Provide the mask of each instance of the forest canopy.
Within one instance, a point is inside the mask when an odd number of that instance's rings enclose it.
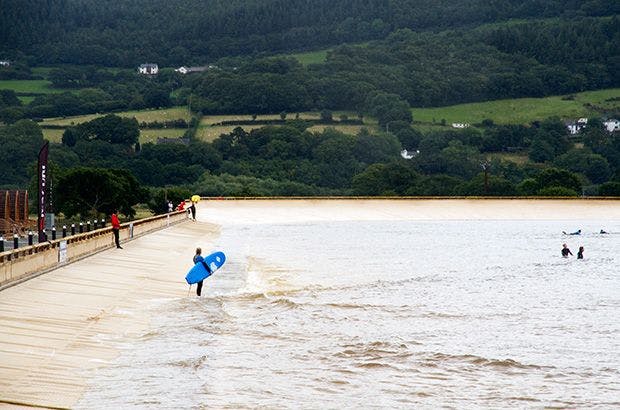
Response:
[[[31,57],[35,64],[62,63],[128,67],[156,59],[160,65],[175,66],[208,62],[221,57],[262,53],[272,54],[294,50],[316,49],[321,47],[379,39],[396,30],[433,31],[520,19],[561,17],[571,19],[589,16],[611,16],[620,13],[620,6],[614,1],[506,0],[487,1],[483,0],[314,0],[141,0],[125,1],[103,0],[4,0],[0,9],[0,53],[22,53]]]

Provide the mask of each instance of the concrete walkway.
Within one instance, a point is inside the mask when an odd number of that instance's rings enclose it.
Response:
[[[0,407],[15,405],[54,408],[70,408],[78,401],[87,385],[84,379],[85,370],[101,366],[118,355],[112,345],[111,341],[145,334],[149,325],[149,318],[130,315],[139,306],[154,298],[187,296],[188,288],[184,281],[184,271],[179,271],[179,266],[188,266],[196,246],[208,247],[216,229],[214,225],[186,222],[123,244],[124,249],[108,250],[0,292]]]

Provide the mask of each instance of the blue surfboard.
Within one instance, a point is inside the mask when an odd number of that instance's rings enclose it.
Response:
[[[213,253],[209,255],[204,258],[204,262],[199,262],[194,265],[187,274],[185,278],[188,284],[193,284],[205,279],[209,277],[213,273],[219,269],[226,262],[226,258],[224,253],[219,251]],[[208,271],[204,264],[205,264],[209,267]]]

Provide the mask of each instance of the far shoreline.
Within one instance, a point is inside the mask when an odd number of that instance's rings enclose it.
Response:
[[[286,223],[307,221],[370,220],[576,220],[591,219],[620,220],[620,198],[583,198],[575,199],[479,197],[472,198],[436,197],[297,197],[291,198],[281,197],[203,198],[200,204],[199,212],[210,222],[221,223],[232,221],[239,223]]]

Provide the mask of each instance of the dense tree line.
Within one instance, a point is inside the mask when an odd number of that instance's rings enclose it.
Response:
[[[54,69],[49,73],[48,78],[51,82],[52,87],[65,90],[61,92],[52,94],[37,94],[29,104],[22,104],[19,100],[8,95],[9,90],[2,90],[0,97],[0,122],[11,123],[26,118],[36,119],[96,113],[149,108],[165,108],[177,103],[170,95],[179,80],[170,70],[154,78],[148,78],[139,75],[133,70],[121,70],[114,72],[107,69],[90,66],[68,66]]]
[[[620,86],[620,57],[617,42],[620,37],[620,19],[601,18],[577,21],[509,24],[494,28],[436,33],[417,33],[408,29],[395,32],[385,39],[362,46],[340,46],[329,53],[326,63],[303,68],[291,60],[253,60],[241,65],[237,71],[215,71],[186,80],[186,85],[196,94],[195,107],[206,113],[227,112],[278,112],[283,109],[291,111],[323,108],[356,110],[380,117],[377,105],[383,98],[376,99],[374,93],[394,94],[414,107],[436,106],[506,98],[537,97]],[[544,42],[557,36],[571,46],[560,45],[557,41]]]
[[[27,120],[23,120],[9,126],[0,126],[0,173],[0,186],[7,188],[26,188],[30,177],[35,174],[35,172],[39,151],[45,142],[41,130],[36,123]]]
[[[155,211],[162,211],[162,197],[170,190],[181,196],[190,192],[209,196],[324,195],[497,195],[577,196],[582,194],[620,196],[620,135],[608,133],[595,118],[583,132],[583,146],[577,146],[571,141],[563,124],[555,118],[527,125],[497,126],[490,124],[482,128],[459,130],[440,130],[422,133],[403,121],[392,122],[390,132],[372,134],[363,128],[357,135],[350,135],[328,128],[321,132],[309,132],[304,121],[293,120],[280,127],[269,126],[247,132],[239,127],[209,143],[192,140],[189,144],[145,144],[141,148],[133,143],[137,122],[110,116],[68,130],[84,134],[72,144],[51,144],[50,153],[56,210],[68,215],[108,213],[112,206],[120,206],[131,216],[131,206],[137,202],[148,203]],[[23,187],[33,180],[37,154],[44,141],[37,123],[22,120],[13,125],[0,127],[0,142],[4,147],[0,161],[0,187]],[[518,163],[502,159],[495,154],[514,151],[527,154],[530,160]],[[404,147],[415,154],[412,159],[404,159],[399,153]],[[106,128],[114,129],[126,138],[109,137]]]
[[[11,123],[23,118],[40,118],[132,109],[166,107],[175,104],[188,104],[192,110],[208,114],[256,114],[344,109],[376,117],[382,126],[391,121],[410,120],[409,107],[423,107],[508,98],[529,97],[564,94],[586,90],[620,86],[620,52],[617,46],[620,35],[620,18],[592,18],[511,23],[436,33],[421,33],[406,29],[394,32],[384,39],[359,46],[340,46],[329,52],[326,63],[304,67],[292,58],[246,58],[223,59],[216,68],[203,73],[183,76],[167,68],[155,77],[140,76],[133,70],[113,70],[92,66],[63,66],[50,71],[49,77],[54,87],[76,91],[50,95],[39,95],[26,106],[7,95],[0,100],[0,121]]]
[[[156,60],[163,65],[178,65],[211,60],[224,56],[243,55],[315,48],[347,42],[358,42],[381,38],[393,31],[404,28],[419,31],[471,26],[517,18],[537,18],[563,16],[609,16],[620,12],[617,3],[607,1],[511,0],[486,1],[482,0],[363,0],[236,0],[138,0],[127,2],[92,0],[4,0],[0,11],[0,53],[15,54],[22,51],[38,63],[92,64],[129,67],[148,60]]]

